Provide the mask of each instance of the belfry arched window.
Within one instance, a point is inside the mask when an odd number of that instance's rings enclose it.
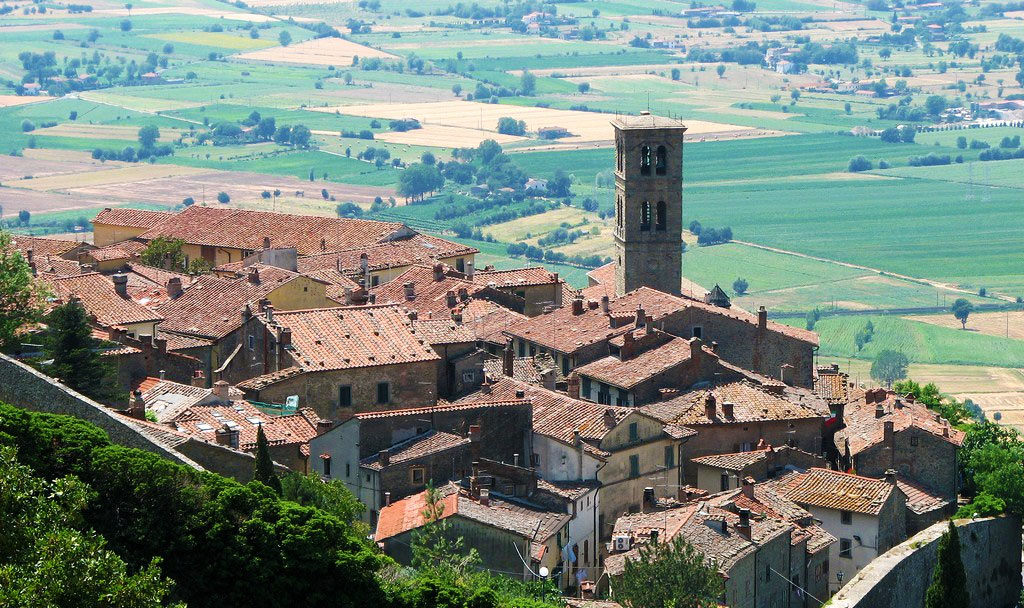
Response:
[[[666,207],[666,203],[663,201],[658,201],[656,209],[656,230],[661,231],[665,231],[667,226]]]
[[[616,146],[617,150],[617,168],[620,172],[623,170],[624,160],[623,141],[618,141]]]
[[[641,206],[640,229],[642,231],[649,231],[651,227],[651,205],[649,201],[644,201]]]
[[[623,224],[623,202],[621,197],[618,197],[615,211],[616,217],[616,224],[621,228]]]
[[[640,162],[641,160],[640,171],[642,175],[651,175],[651,170],[652,158],[651,160],[652,151],[650,146],[645,145],[641,147],[641,155]]]
[[[666,175],[667,171],[667,151],[665,146],[663,145],[657,147],[656,156],[656,175]]]

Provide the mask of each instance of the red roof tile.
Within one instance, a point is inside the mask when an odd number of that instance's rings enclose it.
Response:
[[[450,433],[431,430],[389,447],[389,466],[404,463],[430,455],[437,454],[463,446],[468,445],[471,439],[464,437]],[[380,462],[378,453],[362,460],[361,466],[374,470],[381,470],[385,467]]]
[[[885,480],[880,480],[819,468],[812,468],[806,473],[793,475],[781,480],[776,487],[778,492],[797,504],[863,513],[877,516],[895,488],[893,484]]]
[[[450,319],[452,310],[484,287],[464,279],[463,275],[452,270],[444,265],[439,278],[434,266],[415,265],[406,270],[389,282],[372,289],[370,293],[375,295],[377,304],[398,304],[407,310],[416,311],[421,319]],[[413,295],[411,299],[406,296],[405,283],[413,283]],[[454,295],[454,302],[449,302],[448,294],[451,290]],[[459,294],[465,289],[465,298],[460,298]]]
[[[576,374],[587,376],[614,386],[630,389],[659,374],[663,373],[689,359],[692,351],[689,341],[679,338],[673,338],[664,343],[625,360],[615,356],[608,356],[576,368]],[[705,349],[709,356],[715,356],[710,349]]]
[[[11,246],[22,253],[23,255],[27,256],[27,251],[31,250],[35,259],[41,256],[60,256],[84,244],[77,241],[18,235],[11,235]]]
[[[504,270],[478,271],[474,274],[473,281],[482,285],[492,285],[498,288],[544,285],[562,282],[557,273],[553,273],[540,266]]]
[[[909,401],[889,392],[883,402],[866,404],[863,393],[858,400],[850,402],[844,409],[844,418],[845,428],[835,433],[835,443],[841,454],[845,452],[845,441],[849,441],[851,455],[855,455],[884,441],[884,425],[886,421],[892,421],[894,434],[911,429],[930,434],[959,447],[965,438],[965,432],[952,427],[939,413],[929,409],[922,403]],[[883,414],[878,418],[875,410],[880,406]]]
[[[104,208],[92,221],[93,225],[98,224],[150,229],[169,219],[173,214],[158,211],[123,208]]]
[[[77,297],[89,313],[96,317],[96,322],[105,327],[121,326],[139,323],[162,321],[164,317],[128,298],[123,298],[116,293],[113,282],[106,277],[97,273],[88,273],[63,277],[55,277],[48,280],[61,300],[66,301],[73,297]]]
[[[671,422],[690,426],[697,425],[746,423],[769,420],[785,420],[815,418],[827,418],[829,414],[827,404],[808,390],[788,388],[779,395],[747,380],[741,380],[703,389],[691,390],[672,399],[647,405],[640,408],[646,413],[664,422]],[[715,397],[715,418],[707,418],[705,404],[710,393]],[[725,416],[723,405],[726,401],[733,404],[733,414],[731,418]]]

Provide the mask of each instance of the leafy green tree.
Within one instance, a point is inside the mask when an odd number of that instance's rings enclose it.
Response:
[[[284,476],[280,480],[282,490],[281,495],[283,499],[292,501],[304,506],[316,507],[349,524],[357,521],[366,508],[345,485],[342,481],[335,479],[326,482],[322,480],[315,474],[304,475],[296,472],[291,472]]]
[[[230,200],[230,196],[225,192],[222,191],[218,193],[217,198],[218,202],[222,204],[227,204]]]
[[[936,117],[943,111],[945,110],[948,105],[948,101],[944,96],[938,95],[930,95],[925,102],[925,107],[929,114]]]
[[[966,322],[973,309],[973,304],[965,298],[958,298],[952,305],[951,310],[956,319],[962,323],[962,329],[966,329]]]
[[[716,68],[716,72],[720,79],[721,78],[723,77],[725,72],[726,72],[726,66],[723,64],[719,64]]]
[[[895,382],[906,377],[907,369],[909,362],[905,354],[901,352],[889,349],[884,349],[877,354],[870,368],[870,376],[874,379],[885,384],[886,386],[890,386]]]
[[[174,270],[183,270],[185,257],[183,252],[184,240],[165,237],[157,237],[149,242],[140,255],[143,264],[159,268],[168,268]]]
[[[426,490],[425,506],[422,513],[425,525],[414,531],[411,542],[412,556],[412,566],[421,572],[449,581],[462,579],[472,568],[480,563],[480,556],[474,548],[466,549],[463,537],[455,537],[444,514],[444,495],[429,481]]]
[[[520,79],[520,90],[523,95],[529,96],[534,94],[536,89],[536,76],[527,70],[524,70]]]
[[[625,568],[620,580],[614,586],[616,600],[629,608],[699,608],[716,605],[723,591],[723,584],[721,576],[714,567],[705,562],[704,556],[680,535],[668,542],[652,542],[641,545],[637,559],[626,561]]]
[[[399,195],[409,199],[423,199],[425,194],[434,192],[444,186],[444,178],[436,166],[422,163],[413,163],[401,172],[397,191]]]
[[[0,346],[7,346],[15,343],[17,330],[26,324],[38,319],[42,315],[46,292],[43,284],[34,279],[30,266],[25,258],[11,246],[11,236],[7,233],[0,230]]]
[[[49,481],[36,476],[30,468],[17,462],[15,448],[3,446],[0,450],[0,606],[37,606],[133,608],[160,607],[172,584],[160,574],[159,558],[154,558],[136,573],[114,552],[106,548],[104,539],[92,532],[81,530],[82,513],[89,502],[90,488],[72,476]]]
[[[292,42],[292,38],[290,34],[287,30],[282,30],[279,35],[279,43],[283,46],[288,46]]]
[[[274,470],[274,466],[269,451],[269,445],[264,432],[262,425],[259,425],[257,432],[256,450],[254,468],[253,479],[275,490],[279,496],[282,491],[281,482]]]
[[[52,363],[46,370],[48,374],[61,380],[65,385],[86,395],[100,400],[113,398],[116,394],[114,375],[111,366],[102,360],[97,350],[98,342],[93,336],[88,321],[88,313],[80,301],[76,299],[72,299],[66,303],[54,308],[47,317],[48,333],[44,348],[48,357],[52,359]]]
[[[350,202],[346,202],[337,204],[336,211],[339,218],[357,218],[361,216],[363,212],[362,208]]]
[[[871,170],[873,167],[873,163],[868,159],[862,155],[858,155],[858,156],[851,158],[848,164],[848,172],[859,172]]]
[[[961,557],[961,548],[958,532],[953,521],[949,521],[949,530],[939,539],[937,562],[933,571],[931,584],[926,591],[925,602],[925,608],[969,608],[971,604],[967,588],[966,572]]]
[[[132,28],[132,22],[127,19],[120,21],[120,27],[121,31],[126,32],[130,31]]]
[[[145,125],[138,130],[138,139],[142,148],[149,148],[153,147],[159,138],[160,134],[158,127],[154,125]]]
[[[749,286],[749,284],[747,280],[743,278],[737,278],[733,284],[733,288],[734,292],[738,295],[742,295],[746,293]]]
[[[23,225],[29,225],[31,218],[31,213],[27,210],[23,210],[25,209],[19,211],[18,215],[19,223]]]
[[[295,125],[291,130],[291,143],[296,146],[304,148],[308,146],[311,138],[311,133],[309,129],[303,125]]]

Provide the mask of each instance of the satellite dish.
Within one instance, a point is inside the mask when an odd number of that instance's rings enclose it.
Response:
[[[549,572],[548,568],[544,566],[540,567],[538,572],[539,574],[542,578],[546,578],[548,576]]]

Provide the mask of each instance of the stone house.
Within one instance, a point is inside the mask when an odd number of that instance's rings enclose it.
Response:
[[[600,540],[606,539],[616,518],[623,512],[639,510],[644,499],[644,489],[653,485],[658,496],[675,496],[680,482],[680,446],[683,439],[694,435],[693,431],[674,425],[667,425],[637,409],[594,404],[542,387],[503,376],[491,384],[484,384],[478,392],[466,396],[455,402],[469,404],[488,399],[508,399],[520,394],[531,400],[533,407],[533,442],[531,464],[546,481],[557,482],[596,481],[600,483],[600,502],[597,526]]]
[[[650,541],[667,542],[680,536],[697,549],[707,561],[716,565],[725,587],[723,604],[732,608],[768,608],[789,606],[790,585],[781,573],[790,573],[794,525],[778,517],[753,517],[749,509],[742,508],[736,513],[708,502],[700,501],[661,511],[624,515],[616,521],[611,545],[614,552],[605,559],[605,566],[610,579],[611,594],[614,599],[617,579],[623,574],[626,561],[639,559],[639,546]]]
[[[565,297],[566,287],[564,280],[560,279],[558,273],[552,273],[540,266],[502,270],[495,270],[491,267],[477,272],[471,277],[474,282],[515,296],[525,301],[524,314],[529,317],[537,316],[549,307],[562,308]]]
[[[561,561],[561,548],[565,545],[570,516],[563,512],[552,511],[527,499],[506,496],[485,488],[465,488],[452,482],[440,488],[443,507],[440,517],[448,521],[451,538],[463,537],[471,540],[481,559],[482,568],[507,573],[523,580],[535,580],[543,568],[548,572],[555,572]],[[428,508],[426,491],[387,505],[382,509],[374,537],[387,554],[403,564],[411,563],[411,542],[413,532],[427,523],[423,513]]]
[[[881,388],[867,391],[845,406],[841,419],[843,428],[834,434],[834,443],[838,459],[837,465],[843,470],[851,470],[868,477],[883,477],[890,468],[896,470],[901,478],[924,488],[954,504],[959,491],[958,452],[966,433],[953,427],[936,412],[915,401],[912,396],[901,396]]]
[[[793,387],[748,374],[744,379],[694,388],[663,401],[643,406],[640,410],[665,424],[689,428],[696,432],[696,436],[687,440],[682,447],[685,484],[694,485],[698,483],[696,466],[691,459],[702,456],[752,451],[762,442],[778,446],[785,445],[815,454],[822,453],[822,425],[829,415],[827,404],[809,390]]]
[[[193,205],[176,214],[147,215],[133,210],[104,209],[93,223],[97,245],[102,246],[134,237],[147,241],[160,237],[182,240],[186,262],[202,258],[215,266],[241,261],[259,250],[274,247],[295,247],[298,257],[349,250],[420,237],[419,233],[401,224],[368,220],[299,215]],[[444,240],[427,237],[435,248],[437,258],[453,258],[457,267],[472,259],[477,250]]]
[[[461,273],[471,272],[476,249],[432,236],[417,233],[407,238],[325,253],[315,253],[298,258],[298,272],[307,273],[327,269],[336,270],[368,289],[390,282],[413,266],[430,266],[441,263]]]
[[[263,373],[238,384],[250,399],[270,403],[283,403],[295,395],[300,405],[314,408],[322,418],[344,420],[359,412],[434,404],[436,400],[438,362],[442,360],[426,340],[414,332],[408,317],[395,306],[375,306],[324,308],[267,314],[258,318],[261,341],[265,345]]]
[[[480,386],[484,379],[484,361],[485,353],[477,348],[477,341],[474,332],[460,322],[453,320],[439,319],[435,320],[414,320],[412,324],[413,332],[433,348],[440,358],[437,364],[437,390],[439,395],[448,399],[452,399]]]
[[[156,327],[165,319],[162,315],[132,300],[127,291],[127,277],[123,275],[116,275],[110,278],[95,272],[86,272],[81,274],[56,277],[48,277],[44,279],[52,288],[59,300],[67,302],[74,297],[80,301],[90,316],[90,325],[105,332],[113,329],[123,330],[129,337],[156,336]]]
[[[815,467],[804,473],[792,473],[765,483],[769,489],[797,504],[811,513],[823,528],[840,540],[829,547],[829,595],[833,593],[871,561],[906,538],[906,495],[898,487],[895,472],[881,480]]]
[[[773,447],[762,441],[753,451],[703,456],[691,459],[696,469],[697,488],[712,493],[739,488],[748,477],[758,481],[762,481],[784,473],[788,470],[805,470],[816,467],[824,467],[827,461],[820,455],[787,446]]]
[[[310,442],[310,451],[314,456],[311,469],[326,479],[340,479],[368,508],[366,519],[374,524],[379,510],[387,501],[386,493],[396,500],[421,490],[431,479],[437,484],[462,478],[470,472],[471,460],[485,458],[498,462],[522,461],[531,448],[531,427],[532,407],[526,399],[503,401],[496,400],[472,405],[440,405],[432,407],[357,413]],[[384,466],[381,460],[382,453],[388,464]]]
[[[259,316],[272,315],[275,309],[296,310],[337,305],[326,297],[326,283],[271,266],[255,265],[247,270],[244,276],[226,278],[202,274],[184,289],[170,278],[167,285],[167,299],[162,300],[155,308],[168,319],[160,327],[162,335],[168,339],[168,349],[199,358],[203,363],[204,376],[212,380],[222,379],[235,384],[265,372],[265,356],[269,347],[259,326]]]

